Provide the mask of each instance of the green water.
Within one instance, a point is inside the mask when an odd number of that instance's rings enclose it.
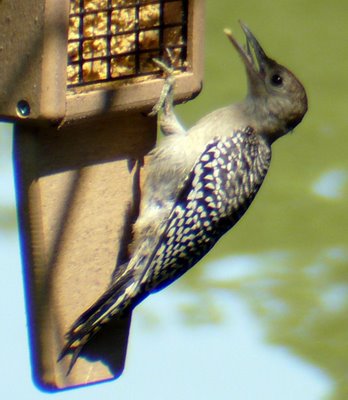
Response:
[[[223,322],[223,316],[214,305],[215,293],[219,291],[236,293],[247,303],[264,326],[268,342],[286,347],[290,352],[322,370],[332,380],[333,388],[330,399],[342,400],[348,398],[348,210],[347,206],[348,182],[348,1],[243,1],[211,0],[207,2],[206,71],[203,91],[197,99],[178,108],[183,121],[189,125],[206,112],[244,97],[245,89],[244,69],[234,50],[221,32],[224,27],[230,27],[240,40],[244,39],[237,22],[239,18],[245,22],[257,37],[269,55],[292,70],[304,84],[309,98],[309,111],[300,126],[273,146],[273,157],[271,169],[257,199],[239,225],[224,237],[203,262],[207,265],[216,259],[238,254],[251,257],[256,265],[239,279],[214,279],[213,272],[206,278],[203,268],[193,268],[182,281],[182,285],[197,295],[196,306],[189,306],[184,310],[193,321],[207,321],[206,312],[211,310],[209,322]],[[201,308],[208,297],[210,304],[209,308]]]

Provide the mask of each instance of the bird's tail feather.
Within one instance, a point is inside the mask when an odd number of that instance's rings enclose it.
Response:
[[[95,335],[100,329],[102,325],[106,323],[112,318],[118,316],[122,316],[127,309],[131,301],[136,295],[137,290],[135,281],[133,277],[133,273],[130,271],[125,273],[114,283],[110,287],[99,299],[76,320],[66,335],[67,341],[59,356],[58,361],[62,360],[69,353],[73,354],[67,374],[69,374],[77,359],[83,347],[91,337]]]

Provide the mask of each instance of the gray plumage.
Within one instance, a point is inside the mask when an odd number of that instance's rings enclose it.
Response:
[[[150,294],[167,286],[194,265],[213,247],[217,240],[241,218],[253,200],[263,181],[269,167],[271,156],[271,144],[278,138],[294,128],[302,119],[307,109],[307,100],[304,88],[291,72],[268,57],[247,27],[241,24],[247,39],[247,47],[244,51],[229,31],[225,32],[243,60],[247,71],[249,91],[245,101],[215,111],[203,118],[186,132],[177,120],[173,111],[173,95],[174,77],[162,62],[155,61],[167,71],[167,77],[161,98],[154,111],[161,111],[160,124],[166,138],[152,151],[148,166],[147,177],[143,189],[139,216],[134,226],[134,238],[130,248],[130,261],[119,270],[108,290],[74,324],[67,335],[67,341],[60,358],[71,352],[73,356],[70,365],[70,370],[84,344],[106,323],[113,318],[120,318]]]

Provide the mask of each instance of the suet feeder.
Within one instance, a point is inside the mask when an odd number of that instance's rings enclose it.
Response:
[[[131,237],[131,226],[136,216],[140,195],[141,167],[143,159],[155,143],[157,126],[155,118],[146,116],[159,97],[163,84],[162,73],[152,59],[163,59],[169,48],[176,73],[176,101],[188,100],[200,91],[202,78],[203,0],[1,0],[0,5],[0,67],[2,74],[0,85],[0,118],[15,122],[14,155],[19,222],[26,294],[33,375],[38,385],[48,390],[56,390],[115,378],[121,374],[124,365],[130,319],[119,322],[97,335],[78,360],[71,373],[67,376],[68,359],[57,364],[58,355],[64,343],[64,334],[77,317],[96,300],[108,285],[115,268],[127,259],[127,246]]]

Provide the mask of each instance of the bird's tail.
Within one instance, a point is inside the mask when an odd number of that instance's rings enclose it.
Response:
[[[66,355],[72,353],[72,357],[67,374],[69,374],[85,344],[99,331],[102,326],[113,318],[122,317],[132,302],[132,309],[133,307],[134,298],[137,297],[137,286],[133,277],[133,273],[130,271],[125,273],[114,283],[110,287],[99,299],[76,320],[66,335],[66,343],[59,356],[58,361],[62,360]]]

